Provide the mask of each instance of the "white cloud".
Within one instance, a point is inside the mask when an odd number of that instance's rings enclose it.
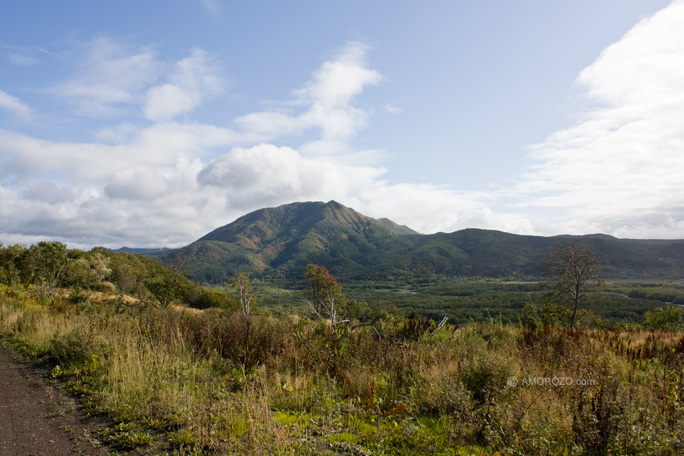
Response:
[[[30,67],[41,63],[42,59],[45,55],[49,55],[48,51],[42,48],[16,46],[4,44],[0,44],[0,49],[4,49],[7,50],[7,56],[9,61],[12,65],[24,67]]]
[[[652,233],[661,237],[682,237],[684,214],[684,133],[681,120],[684,116],[684,1],[677,1],[634,27],[620,40],[607,48],[597,59],[578,76],[577,83],[585,90],[589,105],[577,126],[556,133],[534,149],[533,156],[541,162],[527,174],[517,190],[532,195],[532,205],[550,208],[563,208],[568,216],[556,221],[567,232],[597,231],[624,236]]]
[[[32,115],[33,111],[30,107],[19,99],[1,90],[0,91],[0,108],[4,109],[9,111],[20,119],[25,120],[29,119]]]
[[[78,64],[72,78],[54,86],[51,90],[55,95],[68,101],[77,107],[79,114],[95,116],[121,115],[123,107],[138,104],[145,89],[157,80],[163,69],[163,64],[158,61],[156,53],[149,48],[144,47],[131,49],[109,38],[98,38],[85,46],[85,55]]]
[[[533,235],[540,234],[537,228],[535,228],[528,218],[526,214],[501,212],[497,213],[487,206],[474,209],[468,209],[463,211],[460,215],[456,223],[444,230],[448,232],[469,228],[475,228],[499,230],[511,233]],[[478,201],[486,200],[488,198],[484,198]]]
[[[134,107],[140,106],[146,118],[155,121],[168,121],[181,114],[191,112],[207,99],[224,93],[224,84],[220,65],[210,53],[200,48],[193,48],[188,56],[173,64],[163,61],[151,47],[128,45],[103,36],[85,45],[79,50],[82,54],[70,79],[52,86],[51,93],[75,106],[77,114],[96,117],[121,116],[132,113]]]
[[[334,59],[326,61],[313,75],[303,88],[293,92],[298,97],[294,106],[302,106],[306,109],[298,114],[271,111],[252,113],[235,120],[245,130],[260,135],[262,140],[269,140],[284,133],[297,134],[312,128],[319,129],[323,140],[348,140],[366,125],[369,114],[366,110],[353,106],[352,102],[367,86],[379,84],[383,77],[376,71],[367,67],[367,45],[354,42],[347,45]]]
[[[424,232],[447,231],[463,226],[470,212],[476,213],[488,195],[459,193],[447,188],[423,184],[389,184],[382,180],[385,170],[374,165],[321,158],[310,158],[291,148],[266,144],[245,148],[236,147],[208,162],[201,161],[209,149],[231,143],[232,132],[214,127],[170,123],[156,125],[139,131],[131,141],[113,146],[96,144],[54,143],[0,130],[1,182],[14,182],[11,187],[4,186],[0,238],[11,239],[17,233],[24,233],[28,242],[36,236],[68,240],[72,246],[105,244],[112,247],[124,245],[175,246],[183,245],[251,210],[297,201],[334,199],[372,216],[390,218]],[[496,214],[488,213],[486,223],[478,221],[480,227],[495,227]]]
[[[238,209],[253,209],[296,201],[341,199],[373,185],[374,180],[383,174],[384,170],[370,167],[337,165],[328,161],[307,159],[294,149],[265,144],[249,148],[235,148],[206,166],[198,176],[198,180],[201,185],[218,187],[225,191],[228,207]]]
[[[202,141],[194,141],[202,135],[203,128],[178,128],[175,137],[179,143],[171,150],[166,149],[163,142],[150,142],[150,137],[160,137],[158,131],[139,135],[133,142],[114,146],[90,144],[54,143],[0,130],[0,193],[3,203],[0,209],[0,240],[17,239],[18,232],[30,243],[37,237],[68,240],[70,245],[105,245],[113,247],[124,245],[181,245],[206,232],[209,226],[216,226],[225,220],[225,202],[222,195],[201,191],[196,178],[203,165],[196,156],[201,153]],[[208,132],[209,141],[216,141]]]
[[[449,187],[430,184],[424,184],[404,183],[392,184],[382,181],[377,181],[370,187],[365,189],[358,196],[357,201],[352,201],[353,207],[361,212],[374,217],[386,217],[398,223],[407,225],[417,231],[424,233],[447,232],[462,228],[473,227],[464,225],[462,217],[468,211],[474,211],[483,207],[485,201],[491,198],[487,194],[475,192],[459,192]],[[485,229],[490,226],[477,226]]]
[[[224,91],[223,82],[219,74],[220,70],[218,65],[210,54],[201,49],[193,49],[190,56],[176,63],[167,83],[150,88],[147,93],[147,101],[144,108],[145,115],[148,119],[158,121],[169,120],[180,114],[192,111],[204,100],[209,97],[219,95]]]
[[[326,61],[314,75],[313,79],[308,82],[304,88],[295,92],[301,99],[308,100],[317,105],[332,108],[347,106],[355,96],[359,95],[367,85],[376,85],[382,80],[381,76],[377,71],[367,68],[367,56],[368,46],[358,42],[351,42],[338,53],[335,59]]]
[[[95,139],[98,141],[108,143],[124,143],[129,141],[139,132],[139,128],[134,124],[130,122],[124,122],[124,123],[111,127],[104,127],[95,134]]]
[[[400,107],[395,104],[389,103],[391,104],[386,104],[384,108],[386,112],[390,113],[391,114],[399,114],[403,111]]]
[[[35,57],[22,52],[12,52],[9,56],[10,61],[13,65],[20,66],[31,66],[36,65],[40,61]]]
[[[308,158],[294,149],[265,144],[248,148],[235,148],[208,164],[198,175],[198,183],[209,192],[213,188],[224,192],[227,210],[242,213],[264,207],[269,207],[296,201],[318,200],[322,201],[335,200],[373,217],[386,217],[422,232],[452,231],[469,227],[504,229],[520,233],[533,233],[532,225],[520,214],[497,214],[485,206],[485,201],[494,199],[489,194],[472,192],[459,192],[447,187],[441,187],[428,184],[390,184],[381,179],[387,171],[380,167],[346,163],[327,158]]]
[[[0,177],[11,175],[21,178],[40,177],[48,174],[59,175],[65,179],[72,179],[80,182],[85,181],[97,182],[119,169],[124,169],[137,162],[160,163],[160,159],[153,154],[145,155],[141,154],[132,147],[119,145],[113,146],[84,143],[56,142],[37,139],[26,135],[0,129],[0,161],[3,165],[0,169]]]
[[[107,144],[64,142],[57,142],[38,139],[19,133],[0,129],[0,177],[12,175],[21,177],[55,174],[75,182],[104,182],[116,173],[141,167],[156,167],[173,166],[180,161],[191,161],[207,154],[209,149],[226,145],[234,142],[237,135],[229,130],[207,125],[172,123],[158,123],[150,127],[126,133],[133,139],[111,145]],[[123,126],[124,131],[129,127]]]
[[[209,16],[216,17],[220,17],[222,14],[222,6],[219,0],[200,0],[200,4]]]

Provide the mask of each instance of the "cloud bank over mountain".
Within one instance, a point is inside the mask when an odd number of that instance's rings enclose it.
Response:
[[[678,0],[652,17],[646,18],[601,53],[593,63],[577,74],[577,122],[530,147],[534,164],[509,184],[484,183],[475,189],[424,182],[396,182],[386,167],[393,157],[392,150],[364,147],[363,132],[372,125],[377,110],[400,116],[411,106],[367,102],[366,94],[391,81],[372,65],[373,48],[363,41],[351,41],[325,59],[301,84],[280,100],[263,102],[262,109],[233,116],[231,122],[210,122],[201,115],[202,106],[213,103],[233,104],[239,93],[230,76],[237,72],[212,51],[195,46],[172,58],[157,46],[104,36],[72,44],[63,63],[68,69],[55,75],[52,84],[30,95],[62,108],[59,115],[0,87],[0,113],[9,119],[0,130],[0,241],[28,243],[44,238],[65,240],[70,246],[181,246],[251,210],[297,201],[334,200],[374,217],[386,217],[424,233],[479,227],[525,234],[544,234],[605,232],[619,237],[684,238],[684,125],[684,2]],[[87,125],[87,132],[71,135],[41,134],[40,125],[51,127],[64,124]],[[39,67],[41,58],[60,59],[47,53],[43,56],[33,53],[31,65],[18,58],[9,60],[19,68]],[[215,2],[204,2],[208,14],[221,15]],[[416,159],[430,159],[426,151],[415,150]],[[411,131],[396,131],[396,135],[411,135]]]

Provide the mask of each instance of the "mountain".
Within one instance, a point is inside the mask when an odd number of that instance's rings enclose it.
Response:
[[[365,216],[334,201],[326,203],[318,202],[295,203],[255,211],[209,233],[188,246],[174,251],[169,251],[157,256],[163,261],[179,255],[185,259],[193,279],[202,282],[218,283],[226,281],[239,272],[247,272],[254,276],[266,276],[272,278],[301,278],[302,269],[309,263],[324,264],[340,275],[356,275],[393,247],[401,244],[397,239],[408,234],[418,235],[415,231],[386,219],[378,220]]]
[[[603,270],[607,277],[671,278],[684,276],[684,240],[625,240],[603,235],[541,237],[516,235],[492,230],[468,229],[455,232],[424,235],[386,219],[372,219],[334,201],[294,203],[255,211],[209,233],[186,247],[152,254],[162,262],[171,262],[179,256],[184,259],[192,279],[200,282],[217,283],[226,282],[239,271],[267,279],[301,280],[304,267],[310,263],[324,265],[340,279],[372,279],[434,277],[539,277],[543,268],[545,255],[565,239],[579,239],[592,247],[601,260],[608,263]]]
[[[124,246],[122,248],[111,250],[116,253],[125,252],[135,254],[146,255],[158,253],[163,252],[170,249],[166,248],[132,248]]]

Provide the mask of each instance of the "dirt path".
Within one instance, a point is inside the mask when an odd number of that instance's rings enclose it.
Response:
[[[78,408],[74,400],[65,396],[47,383],[41,376],[40,372],[26,363],[15,359],[4,347],[0,346],[0,456],[36,456],[45,455],[54,456],[74,454],[89,455],[107,455],[107,451],[98,447],[94,435],[97,424],[94,419],[87,418]]]

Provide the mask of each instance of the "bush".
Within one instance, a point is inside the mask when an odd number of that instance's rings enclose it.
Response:
[[[509,361],[485,351],[479,354],[469,365],[465,366],[461,375],[461,381],[467,389],[471,392],[473,400],[479,404],[483,404],[497,398],[505,389],[507,380],[511,376],[512,368]]]
[[[537,326],[549,325],[550,326],[567,326],[569,325],[572,313],[571,310],[566,307],[547,302],[541,306],[539,306],[532,304],[526,304],[524,307],[522,320],[525,325],[533,324]]]
[[[658,330],[667,331],[676,331],[681,330],[684,326],[683,313],[682,308],[674,306],[669,306],[664,308],[658,308],[645,312],[643,327],[652,331]]]
[[[42,358],[42,362],[50,365],[73,366],[81,365],[90,359],[92,352],[88,339],[81,331],[71,331],[65,336],[54,335],[49,343],[48,347]]]

